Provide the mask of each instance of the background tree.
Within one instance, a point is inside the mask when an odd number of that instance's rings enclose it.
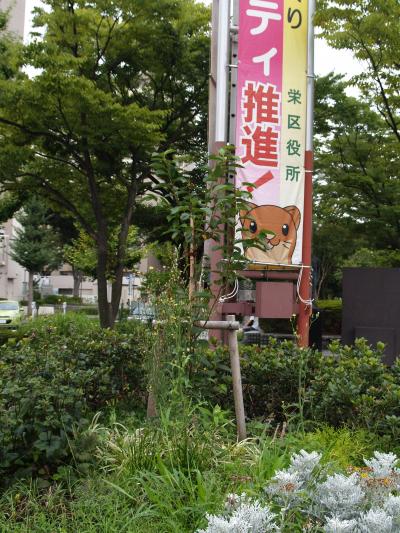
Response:
[[[91,236],[82,230],[80,230],[77,236],[69,244],[65,245],[63,251],[65,260],[74,268],[83,274],[96,280],[97,270],[96,246]],[[126,246],[126,251],[123,264],[124,270],[131,271],[135,270],[145,251],[145,246],[141,242],[138,228],[134,226],[130,226]],[[107,266],[107,279],[112,282],[115,269],[115,265],[112,260],[116,257],[115,251],[118,245],[118,236],[116,233],[110,236],[109,245],[111,252],[109,255],[109,263]]]
[[[318,282],[317,289],[318,294],[331,295],[340,292],[339,278],[336,272],[359,247],[390,252],[400,248],[400,197],[398,144],[390,129],[379,113],[368,104],[346,94],[346,85],[341,76],[330,75],[317,79],[316,88],[316,104],[315,193],[314,252],[317,257]]]
[[[48,224],[49,218],[48,211],[45,205],[37,198],[33,197],[25,204],[24,208],[16,218],[21,225],[21,229],[17,229],[16,236],[12,242],[10,256],[27,270],[29,275],[28,288],[28,313],[30,316],[32,308],[34,275],[44,272],[50,272],[59,266],[62,260],[61,245],[58,234]]]
[[[396,0],[319,0],[316,18],[316,23],[319,27],[322,35],[333,48],[351,50],[357,59],[361,60],[364,66],[363,73],[353,78],[365,101],[372,105],[378,111],[398,142],[400,142],[400,36],[398,24],[400,16],[400,3]]]
[[[377,265],[381,264],[382,257],[386,256],[390,265],[400,246],[399,172],[400,138],[400,35],[398,29],[400,6],[398,0],[320,0],[315,20],[321,34],[333,48],[351,50],[362,63],[364,71],[351,79],[350,83],[358,88],[361,96],[356,100],[346,96],[343,81],[333,77],[317,84],[317,89],[327,88],[324,102],[325,112],[317,120],[317,128],[321,120],[327,128],[322,142],[317,149],[317,215],[320,215],[315,233],[319,256],[332,248],[336,236],[344,234],[353,238],[343,240],[345,253],[337,246],[338,255],[331,253],[332,262],[336,265],[359,264],[358,249],[362,260],[377,261]],[[328,234],[329,223],[332,231],[329,245],[327,239],[319,239],[318,234]],[[317,112],[324,110],[317,106]],[[335,267],[330,272],[332,278]],[[325,223],[324,217],[330,221]]]
[[[21,59],[20,54],[21,46],[21,42],[17,39],[9,32],[7,27],[8,23],[8,12],[0,11],[0,79],[4,80],[14,78],[21,75],[20,66],[21,68]]]
[[[0,82],[0,170],[1,189],[13,192],[33,191],[43,196],[53,209],[68,213],[95,243],[100,322],[103,327],[112,326],[119,306],[128,235],[135,207],[152,178],[149,162],[153,150],[164,150],[173,144],[179,151],[198,152],[205,149],[207,98],[209,9],[193,0],[148,0],[120,1],[118,5],[100,0],[93,2],[67,0],[45,0],[45,9],[36,11],[35,25],[44,28],[44,36],[24,49],[24,63],[40,70],[36,77]],[[111,303],[107,296],[107,269],[111,263],[114,267]],[[113,251],[110,247],[111,236],[117,234],[117,246]]]

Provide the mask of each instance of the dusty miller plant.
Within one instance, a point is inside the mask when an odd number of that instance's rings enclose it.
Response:
[[[266,488],[266,498],[251,501],[245,496],[229,495],[225,513],[220,516],[207,516],[208,526],[202,533],[218,533],[228,531],[233,533],[274,531],[291,532],[299,517],[306,531],[333,533],[398,533],[400,529],[400,496],[397,495],[400,489],[400,471],[397,467],[398,458],[395,454],[375,452],[372,458],[364,461],[366,466],[359,468],[350,468],[347,474],[340,473],[328,474],[328,466],[321,465],[321,455],[315,452],[309,453],[303,450],[292,456],[289,467],[276,472]],[[264,526],[259,517],[262,508],[267,519]],[[246,512],[242,513],[237,511],[244,508]],[[228,503],[233,502],[233,506]]]

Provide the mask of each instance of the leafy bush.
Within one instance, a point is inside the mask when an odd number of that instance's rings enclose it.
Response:
[[[49,471],[70,457],[73,451],[70,442],[75,434],[85,427],[95,411],[105,407],[109,401],[129,399],[133,405],[142,403],[144,394],[141,388],[144,380],[141,362],[140,333],[120,333],[116,331],[101,330],[90,323],[87,318],[81,317],[77,320],[67,316],[36,320],[25,327],[22,335],[14,346],[2,346],[1,351],[0,376],[0,450],[0,472],[10,474],[17,471]],[[77,458],[83,462],[88,458]]]
[[[18,330],[17,339],[21,340],[30,338],[35,339],[38,343],[42,342],[47,343],[59,340],[64,337],[67,338],[89,334],[95,334],[99,329],[98,324],[84,316],[68,314],[56,314],[52,316],[40,316],[23,323]]]
[[[309,416],[315,419],[336,426],[345,424],[351,426],[357,425],[366,427],[380,433],[394,432],[400,430],[400,366],[398,362],[391,368],[385,366],[381,361],[384,347],[383,343],[378,343],[376,350],[372,349],[364,339],[357,339],[354,347],[342,346],[338,343],[333,343],[330,347],[332,354],[324,358],[324,364],[314,378],[310,386],[308,393],[310,404]]]
[[[319,300],[317,303],[317,307],[320,311],[322,322],[322,328],[324,334],[341,335],[342,309],[342,299],[332,299],[330,300]]]
[[[342,346],[337,342],[330,345],[331,355],[323,356],[318,352],[301,349],[289,341],[280,343],[272,339],[267,347],[241,346],[242,376],[246,416],[250,418],[260,417],[271,422],[281,422],[296,415],[313,424],[321,423],[335,426],[364,427],[380,434],[389,434],[396,437],[400,436],[400,361],[396,362],[392,368],[382,364],[383,344],[379,343],[373,350],[364,339],[358,339],[353,347]],[[213,351],[207,350],[200,352],[192,368],[192,386],[194,392],[211,403],[218,404],[227,410],[233,406],[228,350],[219,348]]]
[[[242,378],[246,415],[250,418],[260,417],[265,420],[269,419],[278,422],[286,420],[288,413],[298,410],[298,406],[315,375],[319,373],[323,360],[322,355],[315,351],[300,349],[293,342],[287,341],[281,342],[271,339],[266,347],[246,345],[240,347]],[[228,351],[223,347],[215,350],[207,350],[198,354],[198,358],[192,370],[192,385],[195,392],[201,394],[209,403],[217,403],[224,408],[232,408],[231,377]]]
[[[50,294],[42,297],[41,302],[44,304],[63,304],[61,303],[66,302],[69,304],[78,304],[78,305],[82,304],[82,299],[81,297],[65,295],[54,294]]]
[[[83,306],[75,309],[73,308],[67,308],[68,312],[73,312],[81,315],[92,316],[92,317],[98,315],[98,307],[94,306]]]

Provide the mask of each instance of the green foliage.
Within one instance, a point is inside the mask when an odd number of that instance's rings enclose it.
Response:
[[[342,300],[337,298],[338,299],[326,300],[317,300],[316,305],[319,310],[322,322],[322,328],[323,334],[341,335],[342,317]]]
[[[6,11],[0,10],[0,80],[11,80],[9,79],[24,77],[20,70],[21,64],[20,54],[21,44],[18,38],[17,38],[8,31],[9,10]]]
[[[152,533],[157,529],[166,533],[192,533],[204,523],[203,517],[206,512],[218,512],[222,507],[225,495],[232,492],[258,495],[277,469],[287,467],[291,453],[305,449],[311,452],[314,448],[322,454],[322,463],[342,472],[349,466],[361,464],[363,457],[370,456],[373,450],[382,447],[379,439],[363,432],[325,428],[310,434],[289,434],[282,438],[260,436],[239,444],[233,441],[228,417],[222,411],[197,408],[190,412],[183,412],[187,420],[164,417],[159,424],[149,423],[141,425],[129,418],[122,420],[124,426],[111,419],[104,427],[96,419],[90,429],[97,444],[96,454],[100,465],[83,479],[70,479],[71,472],[65,471],[61,483],[54,483],[49,487],[40,489],[36,483],[18,483],[0,497],[0,530],[15,533],[29,530],[41,533],[52,531],[79,531],[83,533],[126,530],[136,533]]]
[[[183,245],[182,255],[193,288],[200,278],[208,276],[210,257],[206,254],[200,262],[206,242],[213,242],[213,251],[221,253],[222,261],[216,266],[220,274],[219,285],[225,285],[236,281],[236,271],[243,269],[247,261],[242,250],[247,245],[262,247],[262,238],[249,240],[236,238],[233,229],[236,225],[238,213],[250,211],[249,202],[252,194],[245,190],[236,188],[234,180],[239,163],[231,147],[227,146],[211,157],[214,163],[213,168],[207,167],[201,170],[206,177],[199,181],[196,171],[186,171],[173,156],[171,152],[154,155],[152,167],[159,180],[155,188],[156,193],[161,192],[169,208],[167,232],[175,243]]]
[[[285,341],[280,343],[272,338],[269,345],[261,348],[249,345],[240,345],[242,380],[246,415],[251,419],[256,417],[266,421],[282,422],[298,410],[298,402],[308,388],[315,375],[318,375],[323,360],[320,354],[311,350],[300,349],[293,342]],[[199,351],[197,360],[193,364],[191,379],[192,386],[195,393],[199,394],[211,403],[217,403],[224,408],[232,407],[231,377],[229,359],[229,354],[226,348],[218,348],[214,350]]]
[[[332,276],[359,248],[368,248],[374,256],[370,261],[398,263],[397,251],[400,247],[400,236],[398,223],[400,190],[398,180],[400,99],[399,94],[399,35],[396,21],[400,13],[399,3],[395,0],[320,0],[315,19],[321,35],[333,48],[351,50],[356,58],[362,61],[362,73],[352,78],[349,84],[357,87],[360,93],[358,100],[346,95],[346,84],[341,77],[330,75],[317,80],[316,130],[318,137],[316,148],[316,219],[314,243],[319,262],[320,280],[317,297],[339,294],[340,276]],[[365,251],[362,258],[357,255],[351,259],[368,261]]]
[[[109,401],[129,399],[136,406],[142,402],[140,388],[143,378],[141,367],[142,353],[140,343],[141,334],[138,330],[129,334],[109,330],[99,331],[98,327],[85,317],[73,317],[60,315],[50,319],[39,319],[24,326],[18,334],[20,338],[15,345],[1,347],[0,391],[1,449],[0,468],[3,474],[38,472],[43,475],[73,457],[78,463],[88,463],[91,457],[73,448],[72,439],[87,426],[94,411],[105,407]]]
[[[72,242],[64,247],[64,256],[67,262],[75,268],[86,275],[96,279],[97,271],[97,261],[96,246],[93,238],[81,229],[77,238],[72,240]],[[144,248],[141,244],[138,228],[130,225],[126,243],[126,247],[122,264],[124,269],[131,270],[135,269],[143,256]],[[115,262],[117,257],[118,243],[118,234],[115,229],[109,237],[108,245],[110,252],[108,257],[107,272],[107,279],[113,279],[116,268]]]
[[[392,268],[400,266],[400,250],[379,250],[364,248],[360,248],[343,262],[343,267],[367,267],[376,268],[383,267]]]
[[[400,235],[397,222],[400,193],[397,177],[398,143],[391,134],[387,125],[377,111],[370,104],[346,95],[346,86],[341,77],[330,75],[317,79],[316,130],[318,134],[315,153],[315,199],[314,252],[318,260],[316,274],[318,279],[317,298],[340,294],[338,273],[346,260],[360,248],[368,248],[375,251],[385,250],[388,255],[400,247]]]
[[[35,273],[40,273],[46,271],[50,272],[56,268],[61,263],[61,246],[58,234],[49,226],[47,209],[41,201],[36,197],[32,197],[24,206],[23,210],[17,217],[18,222],[22,225],[21,229],[17,229],[16,236],[12,242],[11,251],[11,257],[30,272]]]
[[[380,342],[375,350],[370,347],[364,339],[357,339],[354,348],[334,343],[329,347],[333,355],[324,357],[324,363],[319,373],[315,375],[308,392],[309,403],[309,416],[313,419],[337,426],[344,425],[365,427],[373,431],[381,433],[390,433],[398,431],[399,417],[398,398],[400,398],[400,382],[398,378],[398,362],[390,369],[381,362],[384,345]]]
[[[0,223],[4,223],[11,218],[12,218],[17,211],[20,210],[23,205],[23,197],[8,193],[4,193],[0,199]]]
[[[148,378],[148,390],[158,406],[179,411],[188,400],[187,390],[190,386],[187,368],[195,346],[192,323],[193,315],[197,312],[191,306],[178,263],[178,251],[167,242],[163,247],[163,264],[161,270],[150,269],[146,275],[142,287],[142,294],[146,296],[147,305],[156,318],[146,340],[147,346],[145,362]]]
[[[354,79],[367,103],[378,109],[399,143],[398,119],[400,110],[399,87],[399,73],[400,69],[399,56],[400,42],[396,20],[400,15],[400,6],[396,0],[371,0],[367,2],[360,0],[320,0],[315,23],[321,28],[321,34],[333,48],[351,50],[358,59],[363,61],[363,72]]]
[[[76,2],[45,0],[42,7],[35,10],[34,27],[43,33],[22,50],[24,65],[38,69],[32,78],[0,80],[0,133],[2,141],[0,148],[0,179],[2,191],[40,193],[54,209],[69,215],[95,241],[100,316],[102,327],[112,326],[118,311],[123,271],[128,249],[127,242],[135,206],[151,182],[150,158],[154,150],[165,150],[173,146],[181,152],[196,154],[206,150],[206,122],[209,50],[209,8],[193,0],[138,0],[116,4],[101,0]],[[106,276],[113,278],[111,310],[107,300]],[[110,245],[114,235],[117,246]]]
[[[309,350],[298,349],[293,343],[272,341],[268,347],[240,346],[245,412],[250,419],[257,418],[274,424],[286,421],[308,427],[320,424],[327,424],[337,427],[344,426],[366,428],[379,434],[398,435],[400,414],[397,402],[400,397],[400,383],[399,362],[391,368],[382,363],[383,347],[381,342],[374,350],[362,339],[358,339],[354,347],[342,347],[337,341],[329,347],[333,355],[325,355]],[[191,384],[194,396],[203,398],[212,404],[218,404],[226,409],[232,408],[231,378],[228,352],[222,348],[199,352],[191,367]]]
[[[49,294],[50,295],[45,295],[41,300],[42,303],[47,304],[52,304],[59,305],[63,303],[63,302],[67,302],[69,304],[82,304],[82,299],[81,297],[77,297],[65,295]]]
[[[326,310],[341,310],[342,308],[342,301],[339,297],[335,299],[325,300],[319,300],[315,303],[319,309]]]

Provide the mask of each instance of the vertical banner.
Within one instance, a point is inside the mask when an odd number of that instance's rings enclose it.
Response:
[[[306,133],[308,0],[239,0],[240,6],[238,45],[238,81],[236,149],[243,166],[237,173],[237,187],[247,187],[252,194],[252,204],[249,212],[240,214],[242,235],[246,240],[256,237],[262,232],[263,249],[256,247],[248,247],[245,254],[254,268],[266,268],[270,265],[302,265],[302,253],[304,192],[304,168]]]

